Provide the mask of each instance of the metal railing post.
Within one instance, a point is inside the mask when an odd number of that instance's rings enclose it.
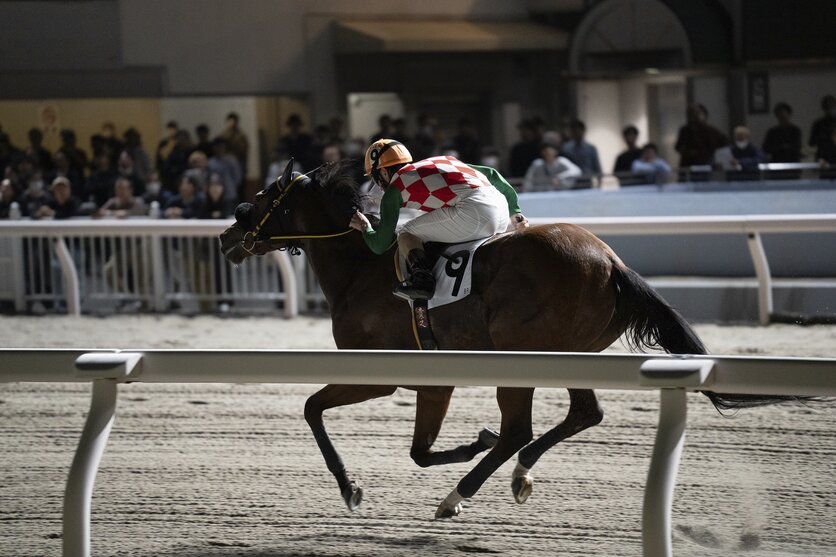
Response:
[[[672,541],[671,514],[675,484],[680,458],[684,444],[687,408],[686,388],[662,388],[660,392],[660,405],[659,422],[645,490],[642,519],[643,556],[648,557],[670,557],[672,553]]]
[[[684,443],[687,409],[687,388],[698,388],[709,384],[713,380],[714,360],[685,357],[681,359],[663,360],[649,360],[640,365],[640,385],[660,388],[660,411],[657,432],[645,489],[642,518],[643,556],[648,557],[672,557],[671,513],[677,472]]]
[[[78,273],[66,243],[65,238],[61,236],[53,238],[53,242],[56,255],[59,261],[62,272],[65,293],[68,312],[69,315],[79,316],[81,314],[80,307],[80,290]]]
[[[142,353],[84,353],[75,362],[78,377],[92,380],[92,390],[91,405],[70,470],[65,491],[63,515],[63,557],[90,557],[90,527],[92,492],[99,464],[104,453],[115,416],[118,382],[138,372],[137,368],[142,358]]]
[[[774,310],[771,273],[769,265],[762,242],[760,233],[756,232],[749,232],[747,238],[747,242],[754,266],[758,283],[758,303],[759,321],[761,325],[768,325],[770,322],[770,317]]]
[[[66,487],[63,514],[63,557],[90,557],[90,523],[92,491],[99,464],[105,449],[111,428],[114,420],[117,396],[117,381],[113,379],[97,379],[92,382],[92,397],[90,410],[71,467]]]

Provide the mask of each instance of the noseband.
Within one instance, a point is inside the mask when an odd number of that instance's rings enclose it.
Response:
[[[338,237],[351,233],[353,229],[349,228],[341,232],[318,234],[296,234],[264,236],[261,231],[262,227],[269,221],[273,214],[281,205],[293,186],[300,180],[319,170],[320,166],[310,172],[296,176],[283,190],[279,183],[280,177],[276,179],[275,186],[280,189],[280,195],[270,203],[268,208],[259,219],[253,230],[246,231],[241,243],[242,248],[251,255],[258,255],[253,251],[259,243],[267,243],[271,245],[275,242],[286,241],[291,243],[284,247],[276,248],[280,250],[288,249],[292,255],[298,255],[301,251],[296,241],[310,239],[324,239]],[[283,213],[279,214],[280,219],[284,217],[289,219],[292,207],[286,207]]]

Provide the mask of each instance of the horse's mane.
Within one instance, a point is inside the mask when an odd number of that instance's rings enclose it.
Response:
[[[325,164],[315,177],[315,181],[323,188],[329,199],[329,205],[337,214],[350,216],[357,210],[368,215],[379,215],[379,208],[375,199],[369,192],[366,183],[358,183],[355,178],[357,165],[362,163],[352,159],[348,159],[337,163]]]

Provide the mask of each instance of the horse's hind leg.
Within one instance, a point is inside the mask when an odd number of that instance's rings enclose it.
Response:
[[[417,404],[414,433],[410,456],[418,466],[424,467],[470,461],[478,454],[490,448],[496,444],[499,435],[487,429],[483,430],[473,443],[462,445],[452,450],[438,451],[432,451],[431,449],[436,440],[447,412],[454,387],[445,387],[441,388],[417,389]]]
[[[461,504],[464,499],[472,497],[490,476],[504,463],[532,439],[531,418],[532,399],[534,388],[506,388],[497,388],[497,400],[502,416],[500,435],[496,446],[461,480],[457,486],[439,506],[436,512],[436,518],[447,518],[457,515],[461,512]]]
[[[305,406],[304,414],[329,469],[336,479],[343,498],[350,511],[354,511],[362,502],[362,489],[354,482],[350,480],[340,457],[333,445],[325,429],[322,417],[324,411],[331,408],[359,403],[372,399],[392,395],[398,387],[392,386],[364,386],[342,385],[328,385],[307,399]]]
[[[598,402],[594,391],[583,389],[569,389],[570,401],[570,408],[564,421],[529,444],[519,452],[518,463],[512,475],[512,490],[517,503],[523,503],[531,493],[533,481],[529,471],[544,453],[558,443],[588,428],[600,423],[603,418],[603,412]]]

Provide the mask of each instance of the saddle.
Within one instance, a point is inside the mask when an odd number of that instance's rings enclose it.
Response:
[[[471,287],[471,275],[473,255],[478,248],[501,235],[496,235],[492,237],[461,243],[426,242],[424,246],[425,253],[436,280],[436,289],[433,298],[429,300],[410,300],[414,335],[420,350],[438,350],[438,345],[433,335],[429,315],[430,309],[458,301],[469,295]],[[399,252],[396,249],[394,265],[397,281],[403,281],[407,271],[406,261],[399,256]]]

